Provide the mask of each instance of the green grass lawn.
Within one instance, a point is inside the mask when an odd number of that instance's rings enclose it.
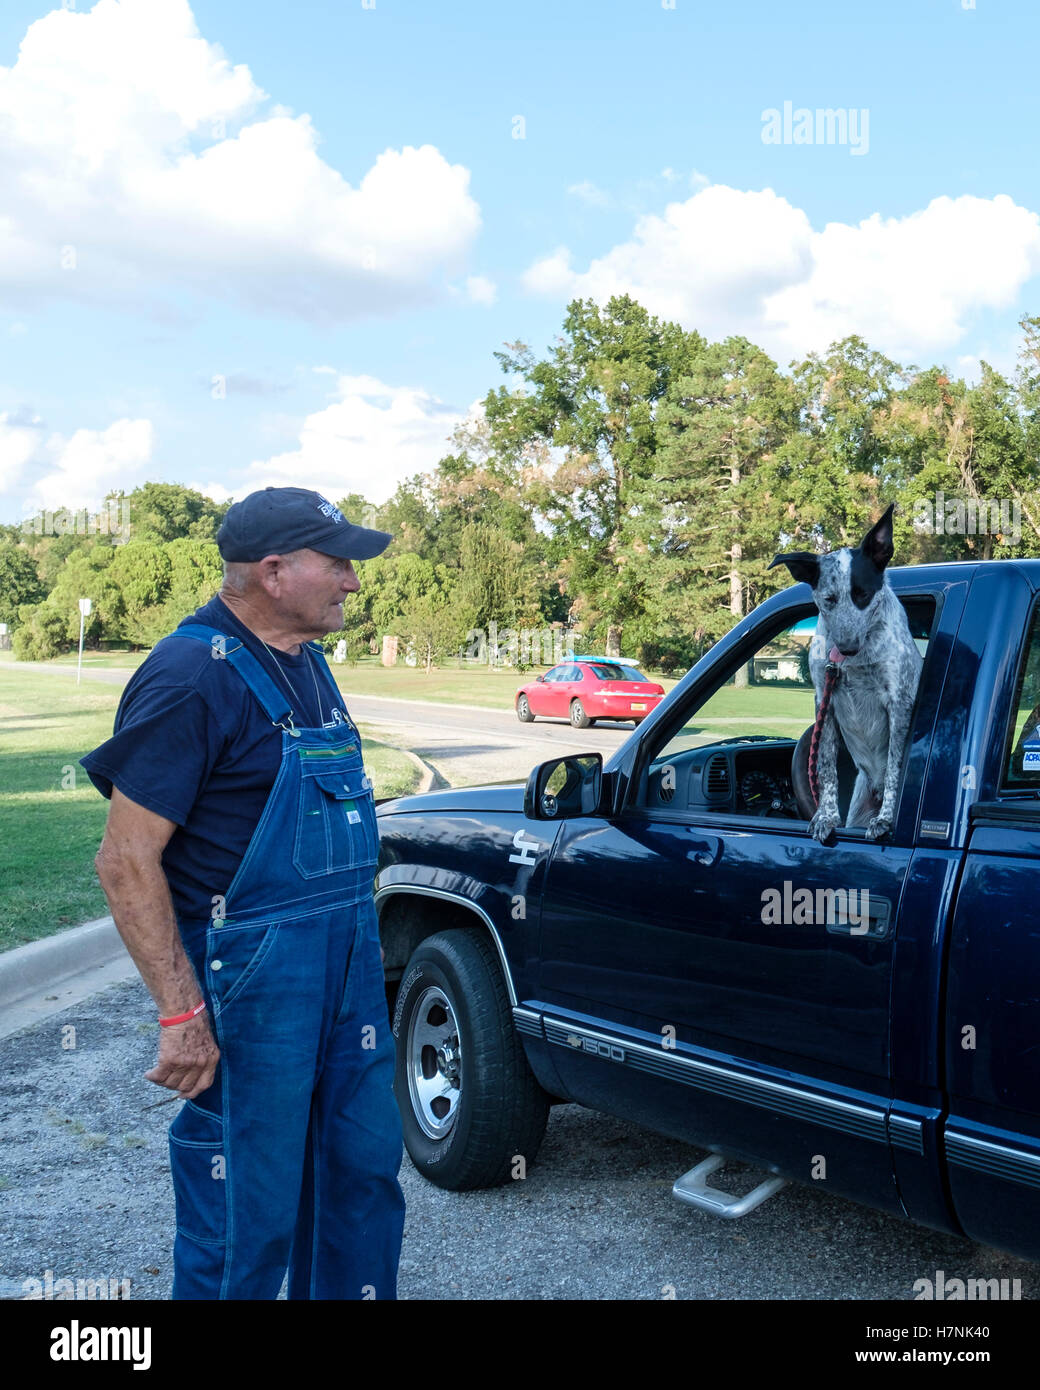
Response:
[[[37,671],[12,671],[0,668],[0,951],[51,934],[68,926],[107,914],[108,908],[94,872],[93,860],[103,834],[108,805],[78,764],[79,758],[109,737],[120,693],[117,687],[85,682],[80,686]],[[363,738],[363,752],[377,797],[403,795],[416,787],[421,773],[398,749]]]
[[[712,696],[690,720],[688,729],[720,737],[736,736],[742,734],[765,734],[796,738],[815,720],[815,698],[812,689],[763,685],[739,688],[729,685],[723,687]]]

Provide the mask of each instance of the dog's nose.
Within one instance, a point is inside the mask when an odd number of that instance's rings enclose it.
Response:
[[[844,657],[848,657],[858,653],[859,647],[852,648],[844,647],[839,647],[839,650]]]

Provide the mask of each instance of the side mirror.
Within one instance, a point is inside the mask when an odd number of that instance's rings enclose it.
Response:
[[[544,682],[545,678],[544,675],[539,675],[535,678],[537,682]]]
[[[536,767],[530,775],[525,793],[524,812],[530,820],[552,820],[575,816],[594,815],[599,809],[602,795],[603,761],[601,753],[591,753],[550,760]]]

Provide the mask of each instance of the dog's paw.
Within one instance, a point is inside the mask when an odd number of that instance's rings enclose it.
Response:
[[[892,822],[880,816],[874,816],[869,821],[865,831],[865,838],[871,840],[879,839],[890,834],[892,829]]]
[[[819,809],[814,815],[809,823],[808,834],[822,843],[828,840],[840,823],[839,817],[832,812]]]

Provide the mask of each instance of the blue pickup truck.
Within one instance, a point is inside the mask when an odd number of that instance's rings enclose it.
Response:
[[[1040,1251],[1040,560],[896,568],[888,573],[924,659],[892,833],[876,843],[850,827],[824,845],[808,836],[807,746],[815,709],[806,652],[817,614],[807,585],[792,586],[761,605],[715,645],[608,761],[589,751],[540,765],[527,782],[435,792],[382,803],[376,897],[398,1057],[396,1087],[409,1155],[428,1180],[455,1191],[500,1183],[534,1160],[552,1103],[564,1100],[627,1118],[712,1153],[676,1183],[676,1196],[722,1216],[742,1215],[791,1179],[1034,1259]],[[741,1199],[707,1181],[726,1157],[764,1169],[763,1182]]]

